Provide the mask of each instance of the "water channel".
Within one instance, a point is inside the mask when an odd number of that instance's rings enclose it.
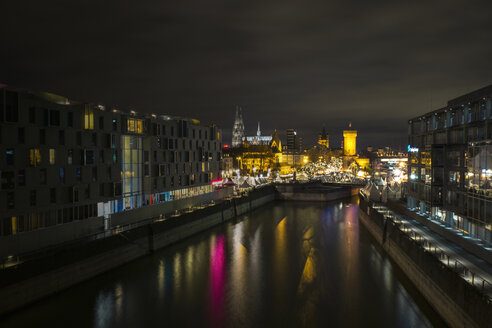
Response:
[[[99,276],[0,319],[0,327],[175,327],[179,326],[200,327],[288,327],[294,326],[325,327],[421,327],[444,326],[440,319],[384,253],[357,219],[357,206],[354,199],[328,203],[274,202],[236,220],[194,236],[184,241]]]

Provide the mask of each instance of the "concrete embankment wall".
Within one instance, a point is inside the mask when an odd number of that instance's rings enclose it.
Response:
[[[385,219],[381,214],[374,210],[366,200],[361,198],[359,205],[358,217],[364,225],[393,260],[402,270],[425,298],[435,309],[450,327],[492,327],[492,306],[487,297],[476,288],[464,281],[461,277],[432,254],[428,252],[391,222],[387,222],[386,231],[386,238],[383,238]]]
[[[88,242],[79,242],[50,250],[44,255],[10,268],[0,271],[0,315],[11,311],[112,269],[141,257],[155,250],[166,246],[248,212],[274,200],[275,196],[274,186],[267,186],[250,192],[247,196],[224,201],[209,207],[159,222],[150,223],[109,237]]]
[[[317,201],[326,202],[355,196],[358,194],[360,187],[356,186],[326,186],[316,184],[314,185],[305,183],[307,184],[276,184],[277,194],[277,198],[282,200],[299,201]]]

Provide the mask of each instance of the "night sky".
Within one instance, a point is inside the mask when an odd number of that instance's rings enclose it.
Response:
[[[350,120],[359,132],[359,146],[406,146],[406,124],[408,119],[445,105],[447,100],[492,83],[492,1],[326,1],[265,0],[261,1],[210,0],[176,1],[48,1],[3,1],[0,10],[0,82],[16,87],[53,92],[76,100],[103,103],[142,112],[167,114],[198,118],[203,122],[214,122],[223,128],[227,142],[230,138],[236,104],[242,106],[248,135],[254,133],[259,120],[266,134],[277,128],[285,139],[285,128],[297,128],[305,143],[311,145],[324,124],[329,132],[332,146],[339,146],[342,132]]]

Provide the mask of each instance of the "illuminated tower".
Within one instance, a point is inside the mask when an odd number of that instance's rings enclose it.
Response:
[[[329,148],[329,137],[326,133],[325,128],[324,126],[323,129],[321,133],[319,134],[318,143],[319,145],[324,146],[327,148]]]
[[[232,147],[240,147],[245,136],[243,119],[242,118],[242,112],[241,108],[237,107],[236,108],[236,115],[232,133]]]
[[[347,156],[355,156],[356,154],[356,143],[357,131],[351,129],[351,123],[349,123],[349,130],[345,130],[343,131],[344,143],[344,155]]]

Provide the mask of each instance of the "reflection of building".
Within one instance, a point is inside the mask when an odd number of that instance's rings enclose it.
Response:
[[[65,238],[60,231],[73,231],[73,237],[98,231],[102,217],[109,219],[117,213],[212,191],[210,182],[218,176],[221,153],[221,133],[215,126],[203,126],[196,120],[153,115],[140,115],[134,112],[127,113],[97,105],[72,101],[64,97],[46,93],[39,93],[0,88],[0,152],[6,156],[0,163],[1,180],[0,197],[0,235],[13,235],[41,229],[58,229],[50,235]],[[70,226],[58,227],[71,222]]]
[[[329,148],[329,137],[326,132],[325,127],[323,127],[323,129],[321,133],[319,135],[318,140],[318,144],[321,146],[325,146],[323,147]]]
[[[234,122],[232,134],[232,147],[240,147],[242,143],[245,136],[245,130],[242,116],[242,112],[241,108],[237,107],[236,110],[235,122]]]
[[[488,144],[492,138],[492,126],[489,122],[492,115],[492,85],[486,87],[449,101],[447,106],[413,119],[409,120],[408,153],[408,207],[424,213],[472,236],[492,242],[492,146]]]

